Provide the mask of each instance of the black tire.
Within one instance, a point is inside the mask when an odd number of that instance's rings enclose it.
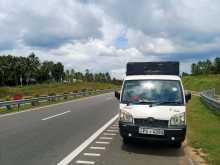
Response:
[[[129,144],[131,141],[129,138],[125,137],[123,137],[123,143],[125,144]]]
[[[175,142],[171,144],[173,148],[181,148],[182,144],[182,142]]]

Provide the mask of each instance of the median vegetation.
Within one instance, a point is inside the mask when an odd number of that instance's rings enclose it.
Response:
[[[188,129],[187,134],[187,138],[188,144],[194,148],[195,148],[196,153],[205,153],[200,155],[201,156],[209,163],[207,164],[219,165],[220,163],[220,113],[212,110],[208,108],[205,104],[202,103],[199,97],[192,97],[192,100],[188,103],[187,110]]]
[[[44,95],[58,94],[62,94],[68,92],[78,92],[92,90],[110,89],[114,89],[119,87],[118,86],[110,83],[90,82],[77,82],[73,83],[61,83],[41,84],[31,85],[20,87],[21,86],[11,87],[0,87],[0,99],[4,100],[8,99],[12,99],[14,95],[19,94],[23,96],[24,98],[27,97],[34,97]]]

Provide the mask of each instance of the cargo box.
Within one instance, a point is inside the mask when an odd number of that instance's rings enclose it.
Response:
[[[129,75],[178,75],[179,77],[179,62],[130,62],[128,63],[127,64],[127,69],[126,73],[127,77]]]

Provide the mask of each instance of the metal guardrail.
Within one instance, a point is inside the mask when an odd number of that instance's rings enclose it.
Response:
[[[215,93],[215,89],[211,89],[203,91],[200,93],[200,95],[204,103],[206,103],[210,108],[214,108],[216,110],[220,112],[220,100],[218,100]]]
[[[66,93],[61,95],[47,96],[42,96],[34,98],[26,99],[17,100],[7,101],[0,101],[0,108],[10,106],[18,106],[18,111],[21,105],[30,104],[34,102],[43,102],[45,101],[52,102],[58,99],[62,99],[61,98],[65,99],[65,97],[74,97],[72,98],[79,97],[93,95],[98,94],[114,91],[110,89],[105,89],[107,90],[102,90],[90,91],[74,93],[72,92],[70,93]]]

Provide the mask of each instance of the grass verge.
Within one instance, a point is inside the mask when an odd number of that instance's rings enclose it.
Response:
[[[220,75],[198,75],[194,76],[184,76],[182,79],[183,85],[184,83],[184,88],[189,90],[198,91],[198,92],[201,91],[212,88],[215,88],[216,92],[216,94],[220,94]]]
[[[201,149],[204,154],[205,152],[205,155],[203,155],[204,159],[210,164],[215,165],[219,165],[220,163],[220,113],[210,109],[204,104],[201,101],[199,97],[194,96],[190,102],[188,103],[187,110],[187,117],[188,123],[187,140],[189,145],[196,149]]]

